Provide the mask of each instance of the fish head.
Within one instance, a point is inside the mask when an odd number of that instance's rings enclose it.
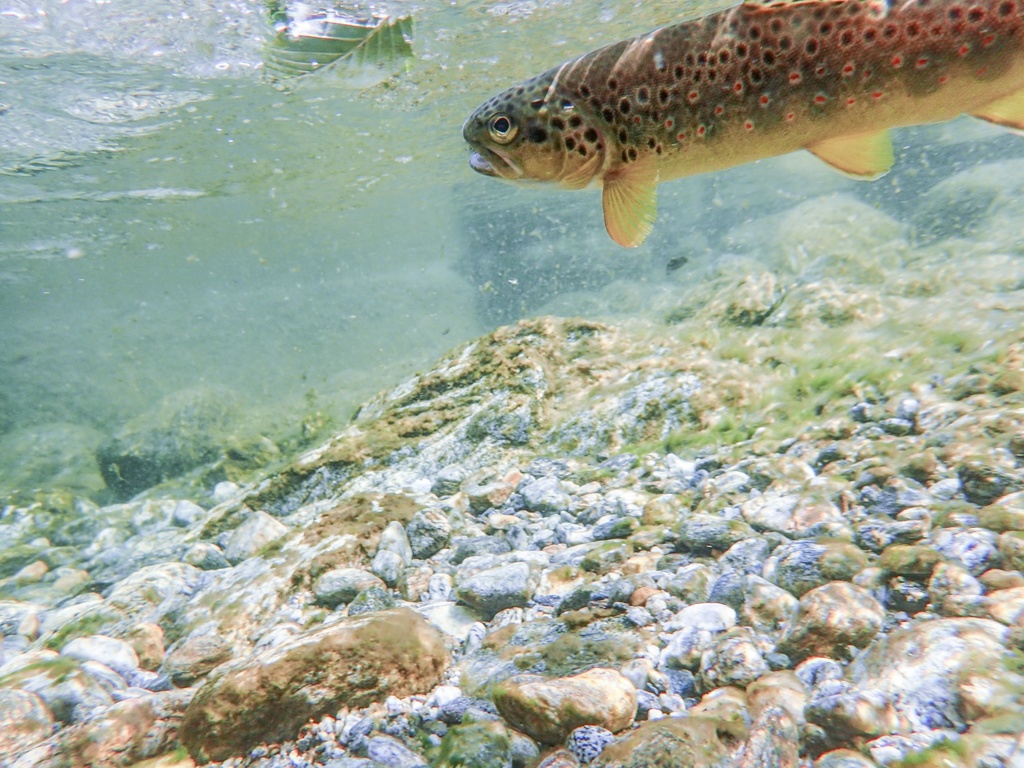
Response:
[[[476,172],[512,181],[554,182],[572,188],[585,187],[598,176],[604,165],[604,141],[596,126],[558,86],[560,67],[498,94],[476,109],[463,125],[463,136],[472,149],[469,164]]]

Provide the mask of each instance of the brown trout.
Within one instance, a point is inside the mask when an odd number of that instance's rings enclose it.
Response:
[[[944,121],[965,113],[1014,129],[1024,129],[1024,0],[787,0],[765,3],[749,2],[696,20],[679,23],[590,52],[507,90],[484,103],[467,119],[462,133],[474,151],[469,164],[477,172],[510,180],[552,181],[570,189],[602,185],[604,219],[609,235],[622,246],[638,246],[650,234],[656,215],[656,188],[659,181],[717,170],[802,149],[852,177],[874,179],[887,172],[894,160],[887,128]]]

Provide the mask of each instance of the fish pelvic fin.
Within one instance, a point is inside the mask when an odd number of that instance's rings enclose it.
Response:
[[[887,130],[875,132],[841,136],[824,140],[811,145],[807,149],[820,159],[845,175],[861,180],[872,180],[880,177],[889,171],[894,162],[894,154],[892,144]]]
[[[607,232],[614,241],[624,247],[636,247],[642,244],[652,230],[656,217],[656,191],[659,178],[658,170],[654,164],[641,162],[608,172],[603,179],[603,212]]]
[[[970,113],[974,116],[998,125],[1019,131],[1024,130],[1024,90],[1020,90],[984,106],[980,109]]]

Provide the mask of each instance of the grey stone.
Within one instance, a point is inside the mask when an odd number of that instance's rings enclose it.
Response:
[[[527,483],[519,489],[525,505],[528,510],[547,515],[555,514],[569,508],[571,501],[571,497],[557,477],[551,476],[546,476]]]
[[[252,513],[231,535],[225,548],[225,556],[229,562],[236,564],[256,555],[265,547],[283,536],[288,532],[288,528],[270,515],[263,511],[257,510]]]
[[[426,559],[432,556],[447,545],[451,535],[452,527],[447,515],[440,508],[428,508],[416,512],[406,526],[406,532],[413,556],[418,559]]]
[[[183,557],[183,561],[202,570],[216,570],[231,567],[231,564],[224,555],[223,551],[217,545],[207,542],[195,542],[188,550]]]
[[[536,589],[537,581],[528,564],[520,562],[516,562],[484,570],[471,576],[456,587],[458,599],[481,613],[489,619],[505,608],[525,606]]]
[[[963,529],[943,528],[932,533],[932,546],[947,559],[958,562],[973,575],[977,576],[993,566],[998,561],[999,555],[997,544],[998,538],[996,534],[984,528],[971,528]]]
[[[312,589],[317,602],[331,608],[343,603],[351,602],[361,591],[371,587],[386,588],[385,582],[378,577],[364,570],[355,568],[338,568],[323,573],[315,582]]]
[[[175,526],[188,528],[194,525],[205,517],[207,513],[205,509],[190,501],[186,500],[180,500],[175,506],[172,513],[172,521]]]
[[[377,552],[390,551],[400,556],[403,565],[407,565],[411,562],[413,555],[409,539],[405,527],[399,521],[390,521],[381,534]]]
[[[717,637],[702,654],[698,678],[702,692],[706,692],[725,686],[734,686],[745,688],[770,670],[749,628],[738,628]]]
[[[398,553],[388,550],[379,550],[375,555],[371,564],[371,571],[390,587],[394,587],[397,583],[406,564],[403,562],[403,558]]]
[[[139,666],[139,659],[134,649],[127,643],[121,640],[103,635],[91,635],[91,636],[75,638],[66,644],[60,651],[61,655],[83,662],[88,660],[97,661],[125,677],[130,676]]]
[[[602,727],[594,725],[585,725],[573,730],[568,737],[566,746],[582,765],[586,765],[592,762],[599,755],[606,745],[612,742],[615,738],[612,732]]]

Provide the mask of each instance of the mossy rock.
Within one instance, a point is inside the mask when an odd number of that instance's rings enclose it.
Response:
[[[633,544],[628,541],[609,541],[594,548],[581,560],[581,568],[585,571],[598,574],[605,573],[619,566],[634,554]]]
[[[442,740],[431,763],[436,768],[495,768],[511,765],[512,740],[506,727],[499,721],[491,721],[456,725],[449,729]]]
[[[930,577],[934,569],[943,559],[940,553],[930,547],[919,545],[908,545],[894,544],[889,546],[882,552],[878,562],[878,566],[891,574],[902,576],[924,578]]]
[[[715,768],[724,763],[730,749],[719,733],[714,719],[703,717],[688,717],[684,718],[669,718],[641,723],[638,728],[622,739],[607,746],[592,764],[593,768],[676,768],[681,765],[690,768]]]

